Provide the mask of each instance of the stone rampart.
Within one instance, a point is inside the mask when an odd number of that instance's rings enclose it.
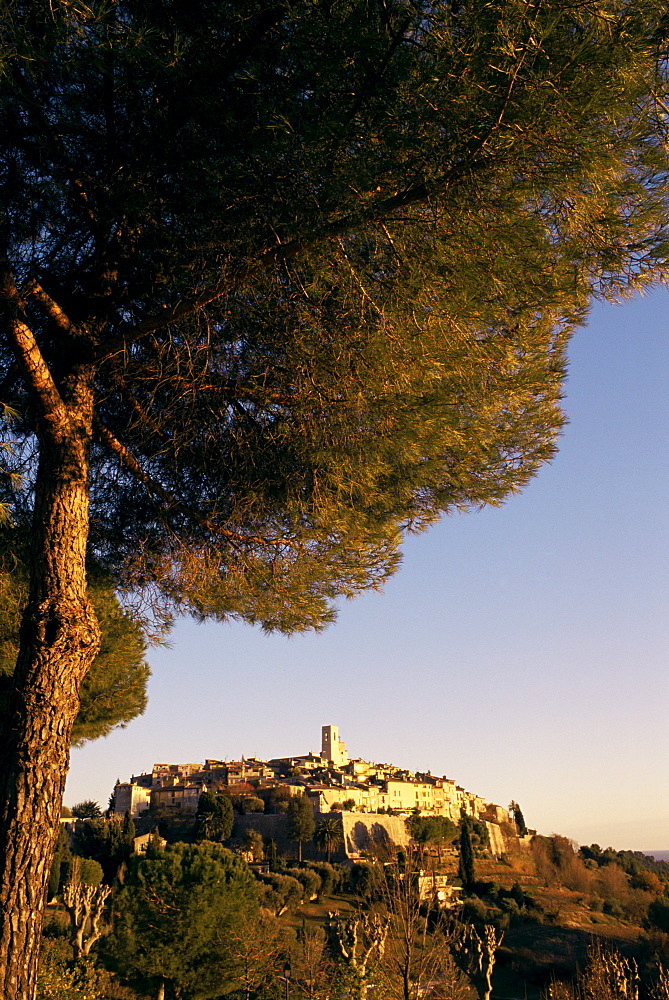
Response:
[[[498,858],[507,850],[503,834],[499,824],[487,822],[485,824],[488,832],[490,845],[490,850],[493,855]]]
[[[383,852],[393,845],[407,847],[410,838],[406,826],[404,817],[378,814],[341,813],[344,837],[344,849],[348,858],[354,859],[364,855]]]

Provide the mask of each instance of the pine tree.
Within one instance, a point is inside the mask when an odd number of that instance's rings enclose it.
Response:
[[[113,580],[89,559],[88,572],[88,592],[102,632],[101,647],[82,683],[80,694],[80,707],[72,728],[72,744],[76,745],[108,735],[115,727],[125,727],[131,720],[144,712],[147,701],[146,691],[150,670],[145,658],[146,641],[140,626],[122,607],[115,592]],[[0,717],[6,709],[18,652],[21,615],[28,594],[28,540],[26,530],[5,525],[0,528]]]
[[[565,340],[594,295],[619,296],[653,278],[666,259],[665,8],[658,0],[608,0],[565,6],[560,0],[441,3],[373,2],[264,4],[207,0],[201,5],[10,0],[4,5],[0,84],[0,380],[6,427],[1,508],[31,528],[30,582],[0,753],[0,991],[7,1000],[27,1000],[33,993],[44,897],[80,688],[100,646],[100,626],[88,595],[87,556],[160,624],[181,611],[222,619],[234,617],[288,632],[329,623],[336,598],[379,585],[396,567],[403,532],[427,527],[444,512],[501,502],[553,454],[560,427]]]
[[[175,844],[163,850],[153,849],[144,856],[133,855],[122,887],[115,900],[115,920],[112,933],[105,941],[105,949],[123,975],[144,987],[161,978],[183,995],[210,998],[229,992],[236,970],[231,938],[235,929],[257,913],[257,885],[247,865],[231,852],[214,843],[195,845]]]

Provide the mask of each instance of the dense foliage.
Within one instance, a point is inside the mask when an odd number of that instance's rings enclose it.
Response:
[[[102,640],[100,650],[82,683],[80,708],[72,731],[72,741],[75,746],[107,735],[116,727],[123,727],[145,711],[147,700],[146,689],[150,670],[145,658],[146,641],[140,625],[123,609],[115,593],[114,583],[108,575],[91,564],[89,572],[89,594],[101,626]],[[18,652],[21,615],[28,595],[28,541],[25,531],[9,528],[5,524],[0,530],[0,715],[4,713]]]
[[[424,816],[416,815],[409,818],[407,825],[412,837],[419,845],[424,846],[429,844],[437,846],[438,850],[454,841],[458,835],[458,828],[450,819],[440,816]]]
[[[662,4],[542,3],[380,4],[245,4],[168,5],[157,3],[29,4],[8,4],[0,180],[6,212],[6,251],[41,353],[59,385],[71,363],[95,363],[95,428],[92,442],[91,541],[97,557],[117,581],[203,615],[234,615],[290,630],[331,620],[330,598],[378,583],[396,566],[398,531],[429,525],[442,511],[499,502],[552,454],[562,418],[559,408],[566,334],[583,317],[589,294],[621,294],[653,275],[665,258],[665,170],[660,65]],[[17,415],[7,433],[27,488],[36,470],[33,405],[12,353],[5,353],[4,401]]]
[[[579,852],[583,858],[593,861],[600,867],[613,863],[619,864],[628,875],[637,876],[643,871],[654,874],[665,884],[669,885],[669,862],[657,859],[650,855],[637,851],[622,850],[618,851],[610,847],[603,849],[597,843],[589,845],[581,845]]]
[[[114,901],[107,915],[112,934],[98,943],[94,958],[72,962],[57,929],[57,912],[53,913],[39,988],[71,990],[73,1000],[85,989],[87,1000],[132,1000],[159,995],[163,985],[166,1000],[224,996],[242,1000],[277,1000],[285,995],[284,969],[290,967],[290,994],[325,1000],[338,996],[359,1000],[360,980],[373,985],[381,1000],[466,999],[472,989],[487,989],[485,971],[475,957],[486,956],[491,975],[499,942],[504,939],[500,985],[513,981],[515,990],[551,982],[551,1000],[573,1000],[587,996],[592,1000],[615,1000],[607,992],[615,983],[613,972],[617,966],[637,976],[635,963],[624,965],[613,950],[585,956],[593,918],[598,935],[627,936],[628,962],[633,948],[650,999],[666,1000],[667,975],[661,966],[669,954],[669,900],[652,868],[653,859],[637,852],[635,872],[625,873],[614,856],[632,855],[592,845],[579,851],[564,837],[537,838],[533,850],[514,850],[495,867],[500,881],[473,880],[455,909],[435,907],[429,892],[430,872],[454,871],[453,851],[442,869],[436,840],[394,852],[389,844],[383,858],[354,864],[343,887],[340,882],[343,870],[324,863],[287,866],[286,857],[277,858],[281,871],[270,874],[249,870],[241,859],[215,844],[179,845],[164,851],[152,844],[147,858],[133,857],[114,890]],[[203,963],[205,954],[214,956],[219,994],[206,974],[197,982],[187,969]],[[103,872],[96,861],[79,860],[81,877],[98,882]],[[225,939],[207,939],[207,912],[212,925],[220,920]],[[185,922],[200,899],[204,909],[191,928]],[[229,892],[237,892],[233,915],[228,912]],[[320,928],[324,910],[328,910],[327,934]],[[641,872],[651,877],[642,887],[635,881]],[[317,909],[305,906],[316,897],[325,905]],[[597,867],[589,855],[598,852],[603,862]],[[96,843],[76,840],[75,850]],[[169,939],[172,965],[163,954]],[[570,907],[558,915],[557,900]],[[350,910],[351,892],[357,897],[355,909]],[[408,822],[422,830],[415,815]]]
[[[229,797],[222,795],[216,795],[209,792],[203,792],[199,797],[195,828],[195,836],[197,840],[205,840],[221,842],[228,839],[232,830],[234,819],[233,807]]]
[[[112,885],[122,865],[127,863],[134,850],[135,824],[127,812],[123,817],[117,815],[89,819],[77,825],[72,838],[72,849],[77,856],[94,859],[101,865],[106,883]]]
[[[196,845],[177,844],[162,850],[153,846],[144,857],[132,857],[122,888],[116,896],[114,929],[104,946],[124,977],[149,985],[153,982],[167,981],[177,987],[184,999],[216,997],[231,990],[234,978],[234,963],[231,959],[230,936],[247,914],[257,908],[257,886],[247,866],[236,856],[221,846],[209,843]]]
[[[458,873],[463,889],[467,891],[473,888],[475,881],[475,875],[474,852],[472,841],[471,823],[468,818],[463,818],[460,823]]]
[[[298,855],[300,862],[302,859],[302,843],[306,840],[311,840],[315,831],[315,824],[313,816],[313,807],[306,795],[298,795],[291,798],[287,810],[287,817],[288,837],[298,843]]]

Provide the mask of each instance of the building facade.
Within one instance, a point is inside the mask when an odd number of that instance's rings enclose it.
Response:
[[[114,812],[123,813],[128,809],[134,818],[151,808],[176,815],[195,816],[201,793],[226,794],[239,803],[242,813],[244,797],[260,797],[266,802],[266,812],[272,812],[291,796],[304,794],[309,798],[315,813],[324,814],[340,808],[359,813],[405,816],[412,814],[443,816],[457,823],[463,814],[497,824],[510,821],[507,811],[466,790],[447,777],[436,777],[429,773],[416,773],[388,764],[381,764],[350,758],[337,726],[323,726],[320,756],[313,753],[264,761],[243,758],[239,761],[205,760],[204,764],[155,764],[151,772],[132,777],[130,782],[117,784],[114,791]]]

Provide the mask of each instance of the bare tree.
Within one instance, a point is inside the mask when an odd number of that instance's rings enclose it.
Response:
[[[379,962],[383,957],[390,923],[381,914],[373,912],[359,912],[349,918],[336,918],[333,913],[329,915],[329,926],[331,945],[335,956],[343,961],[352,979],[352,996],[357,1000],[366,1000],[369,987],[369,978],[374,962]]]
[[[293,988],[298,995],[314,1000],[329,1000],[334,972],[334,963],[327,947],[327,937],[320,927],[308,927],[305,922],[298,932],[296,942],[291,951],[291,973]]]
[[[385,991],[392,1000],[417,1000],[431,996],[447,995],[452,1000],[469,994],[465,978],[455,965],[451,953],[451,929],[446,913],[435,905],[428,893],[423,893],[424,881],[421,865],[422,851],[418,848],[405,851],[383,864],[383,877],[380,882],[378,892],[387,913],[389,931],[381,963]]]
[[[661,964],[658,967],[656,980],[652,988],[651,993],[653,1000],[669,1000],[669,969]]]
[[[548,988],[548,1000],[639,1000],[639,978],[637,964],[632,960],[626,958],[617,950],[604,946],[599,942],[595,942],[589,947],[585,967],[577,976],[573,983],[555,982]],[[661,966],[653,993],[655,1000],[665,1000],[669,995],[669,978]]]
[[[492,992],[492,978],[497,952],[504,935],[491,925],[487,924],[480,931],[471,924],[459,923],[452,929],[452,953],[456,962],[475,988],[480,1000],[489,1000]]]
[[[111,893],[111,887],[104,885],[90,885],[83,883],[81,875],[81,860],[76,856],[73,860],[69,878],[63,889],[63,901],[69,915],[71,924],[71,940],[76,960],[89,954],[93,945],[103,934],[103,917],[107,900]]]
[[[229,935],[231,955],[237,965],[238,970],[237,975],[240,991],[247,1000],[259,991],[270,986],[275,981],[281,957],[285,954],[289,946],[289,931],[269,910],[261,909],[258,914],[246,914]]]

